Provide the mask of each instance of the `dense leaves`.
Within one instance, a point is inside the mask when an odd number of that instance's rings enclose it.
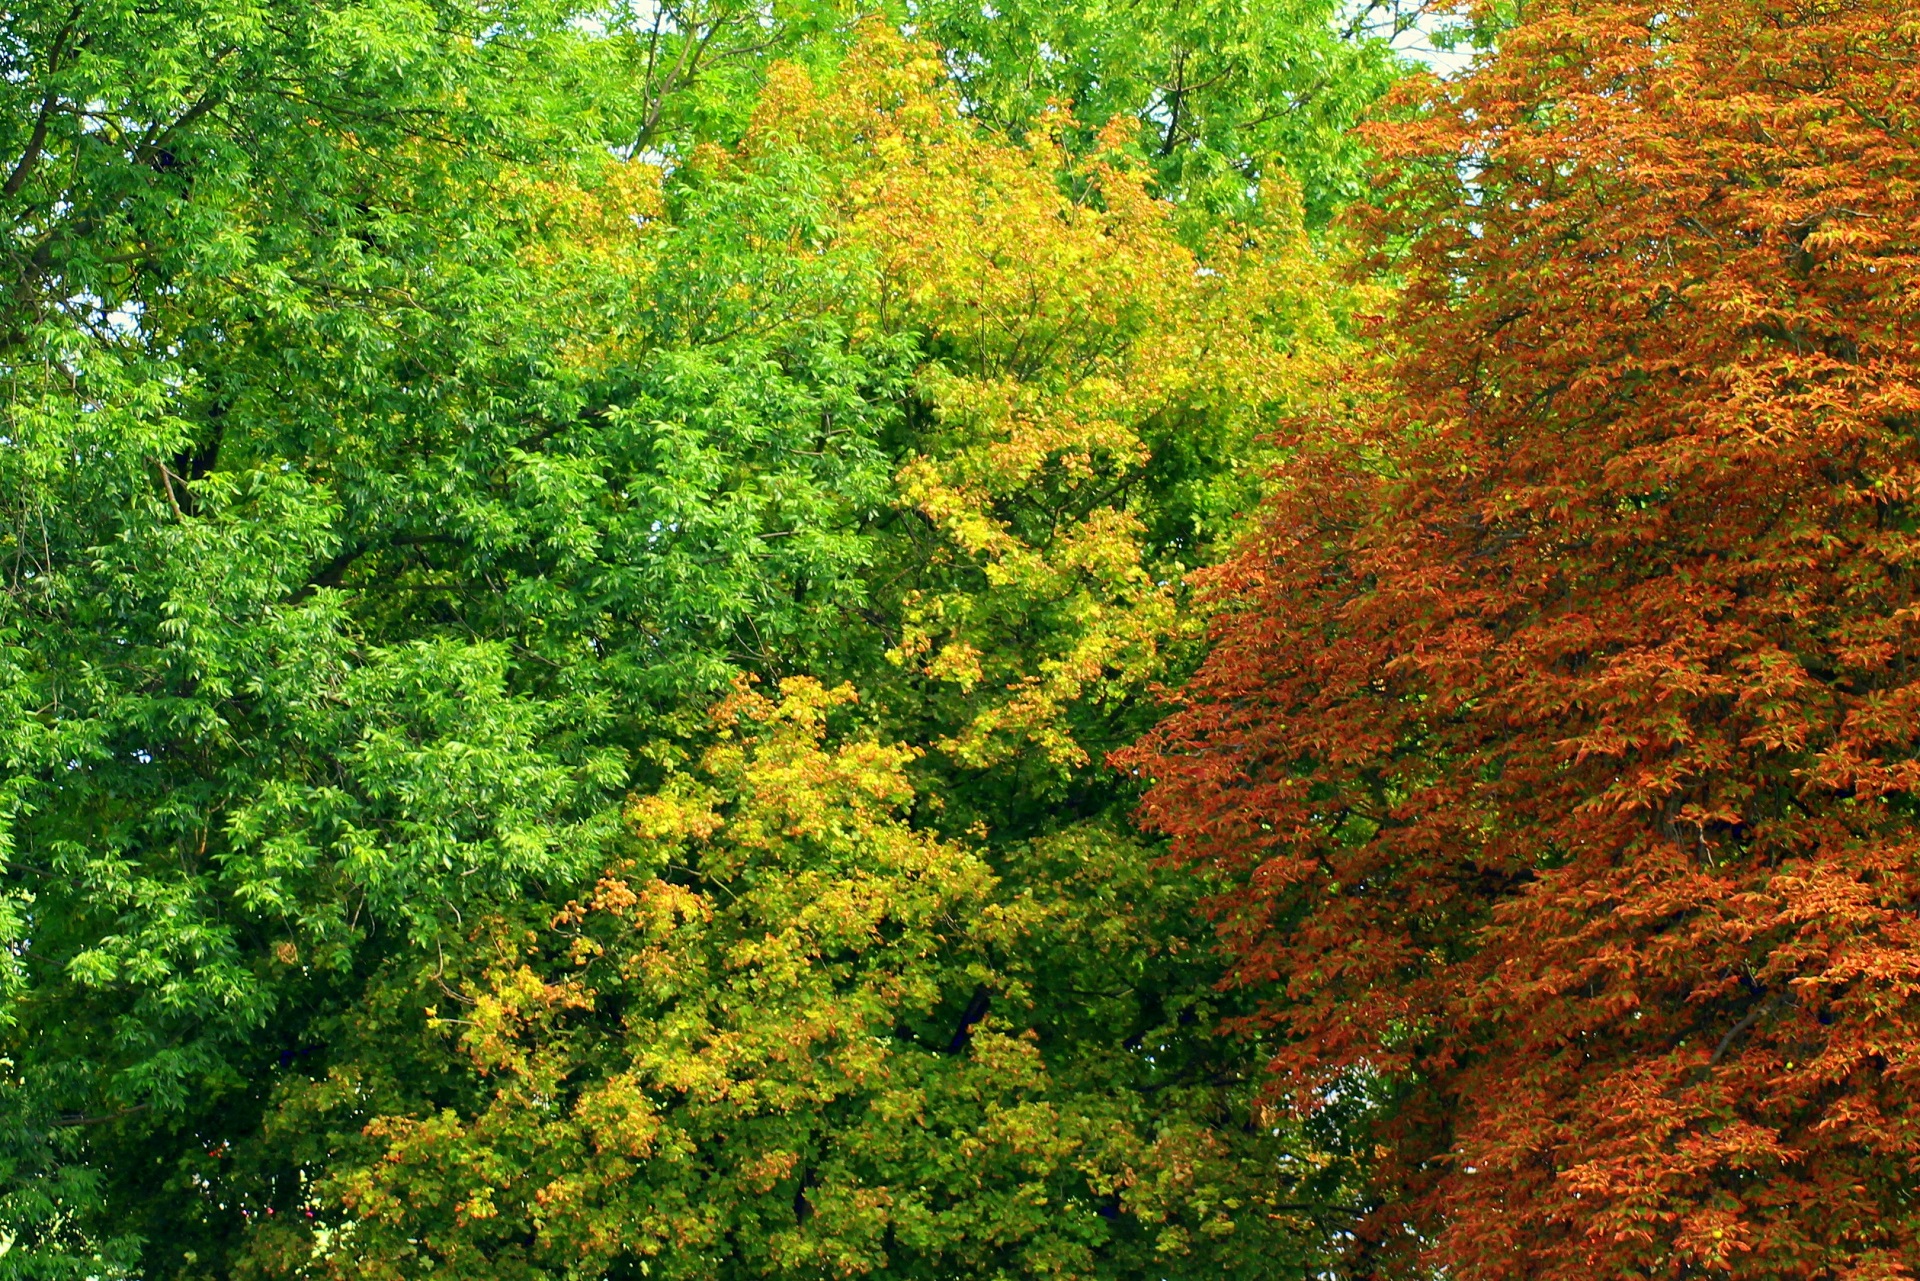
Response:
[[[912,7],[912,19],[923,34],[948,50],[947,64],[978,115],[1004,127],[1021,130],[1042,118],[1049,102],[1070,103],[1083,123],[1086,143],[1115,118],[1129,122],[1124,141],[1149,162],[1158,188],[1190,209],[1258,218],[1260,206],[1248,194],[1262,183],[1290,179],[1303,190],[1310,223],[1320,225],[1360,191],[1362,147],[1346,132],[1353,118],[1385,89],[1395,70],[1379,38],[1405,32],[1418,18],[1420,6],[1389,0],[1334,5],[1321,0],[1210,0],[1181,4],[1061,4],[1030,0],[988,5],[962,0],[937,0]]]
[[[31,0],[0,22],[0,1278],[524,1278],[1903,1277],[1919,1250],[1914,629],[1920,28],[1895,0],[1410,4],[667,0],[595,6],[544,0]],[[1482,49],[1459,80],[1409,79],[1362,130],[1350,127],[1399,72],[1386,40],[1420,33]]]
[[[1260,184],[1289,178],[1304,191],[1309,224],[1318,228],[1361,190],[1363,148],[1347,129],[1397,74],[1388,42],[1416,25],[1421,7],[1410,0],[1368,0],[1352,5],[1322,0],[1214,0],[1176,5],[957,0],[897,0],[854,7],[831,0],[790,0],[774,6],[747,0],[662,0],[616,8],[601,17],[639,124],[629,144],[645,154],[741,133],[768,59],[795,62],[815,72],[831,69],[857,15],[886,20],[932,45],[959,92],[967,114],[1017,139],[1034,129],[1059,129],[1061,145],[1080,155],[1115,144],[1148,163],[1157,193],[1177,201],[1190,228],[1203,235],[1224,213],[1251,223],[1261,221]],[[1103,131],[1117,120],[1121,133],[1102,142]],[[1048,120],[1060,107],[1072,115]]]
[[[1406,288],[1383,324],[1392,361],[1330,392],[1328,412],[1300,423],[1261,537],[1210,581],[1221,611],[1214,652],[1177,713],[1131,761],[1157,779],[1145,811],[1186,857],[1241,880],[1214,905],[1239,958],[1235,978],[1268,994],[1259,1023],[1285,1036],[1274,1066],[1305,1105],[1369,1080],[1401,1099],[1380,1135],[1396,1155],[1372,1234],[1379,1269],[1413,1254],[1452,1277],[1906,1276],[1920,1246],[1915,1200],[1920,1054],[1912,566],[1916,550],[1916,150],[1920,26],[1893,0],[1793,6],[1719,0],[1682,11],[1622,3],[1535,5],[1470,78],[1419,88],[1419,118],[1375,133],[1397,187],[1373,224]]]
[[[825,741],[828,717],[853,696],[796,678],[777,702],[744,690],[716,709],[722,732],[702,763],[633,805],[634,851],[549,922],[519,911],[477,922],[458,950],[413,962],[395,991],[342,1032],[356,1051],[323,1080],[291,1088],[267,1135],[333,1159],[317,1203],[343,1217],[263,1224],[254,1257],[305,1273],[363,1277],[601,1275],[644,1260],[648,1276],[935,1276],[1264,1275],[1339,1209],[1340,1164],[1313,1154],[1293,1124],[1218,1125],[1215,1108],[1252,1122],[1251,1097],[1183,1078],[1186,1037],[1170,1023],[1135,1033],[1166,1059],[1157,1065],[1093,1035],[1059,1036],[1060,984],[1116,1013],[1139,965],[1164,972],[1181,958],[1156,957],[1168,921],[1186,917],[1191,901],[1154,881],[1120,836],[1074,835],[1033,843],[1002,880],[979,854],[905,823],[912,749],[868,740]],[[412,1060],[444,1060],[455,1039],[467,1063],[460,1078],[403,1075]],[[1161,1014],[1209,1017],[1209,1002],[1189,993]],[[1133,1089],[1150,1083],[1167,1092],[1149,1114]]]
[[[78,1252],[74,1267],[115,1267],[139,1216],[124,1204],[94,1238],[83,1213],[107,1167],[68,1158],[119,1118],[172,1112],[233,1085],[268,1021],[305,998],[272,978],[276,946],[339,949],[369,894],[397,901],[426,868],[455,859],[497,871],[543,859],[540,842],[515,842],[544,808],[581,822],[552,766],[514,754],[531,718],[496,701],[499,656],[474,648],[423,675],[425,648],[354,658],[355,629],[321,587],[324,566],[367,525],[368,494],[412,459],[368,457],[377,442],[429,438],[490,385],[524,378],[526,358],[470,321],[499,226],[481,185],[514,150],[550,144],[554,130],[512,123],[546,118],[523,72],[567,73],[537,14],[510,16],[486,43],[472,13],[416,7],[74,5],[9,11],[4,232],[12,271],[0,337],[8,411],[0,484],[5,507],[4,688],[14,1064],[6,1096],[9,1233],[17,1258]],[[503,787],[514,792],[493,830],[446,828],[412,794],[433,750],[409,733],[443,734],[468,729],[474,767],[451,772],[437,800]],[[463,389],[435,399],[429,361],[417,382],[388,377],[423,331],[443,334],[437,372]],[[368,829],[411,824],[434,853],[395,861],[368,859]],[[434,710],[428,690],[480,697]],[[454,227],[466,233],[465,253],[438,252]],[[429,277],[441,296],[429,309],[414,294]],[[151,1186],[153,1170],[116,1172]]]
[[[1243,228],[1223,229],[1200,257],[1177,240],[1172,209],[1147,194],[1148,175],[1117,147],[1076,162],[1042,134],[1017,147],[974,128],[956,113],[933,60],[888,43],[864,47],[835,94],[821,99],[804,81],[776,80],[750,146],[761,156],[798,144],[827,153],[842,167],[847,239],[871,255],[879,286],[863,319],[879,331],[920,334],[926,355],[897,433],[894,513],[877,527],[875,586],[863,618],[874,627],[870,651],[843,635],[831,664],[866,663],[861,679],[918,743],[938,744],[956,765],[990,774],[996,796],[963,822],[1033,823],[1010,803],[1020,795],[1048,804],[1085,778],[1090,757],[1124,738],[1126,698],[1166,670],[1167,648],[1189,628],[1177,609],[1180,576],[1226,534],[1231,516],[1252,500],[1262,452],[1255,442],[1267,417],[1292,401],[1339,340],[1337,294],[1298,231],[1260,237]],[[965,782],[949,778],[940,790],[954,804]]]
[[[606,877],[654,891],[630,800],[702,784],[749,808],[754,787],[705,760],[711,706],[742,672],[848,680],[866,693],[844,730],[897,778],[873,807],[824,773],[809,804],[863,825],[842,840],[690,845],[677,886],[731,924],[662,939],[723,996],[726,931],[810,930],[811,885],[865,867],[888,911],[1017,917],[1020,930],[951,927],[936,942],[883,929],[858,965],[687,1032],[676,1053],[696,1066],[727,1035],[787,1036],[820,1009],[883,1038],[961,1129],[1047,1112],[1046,1156],[961,1144],[940,1186],[1007,1211],[1005,1266],[1113,1276],[1218,1271],[1321,1258],[1352,1170],[1334,1134],[1257,1121],[1257,1050],[1222,1038],[1195,888],[1118,820],[1125,792],[1096,762],[1144,721],[1138,694],[1181,662],[1180,573],[1207,558],[1254,484],[1261,416],[1289,401],[1340,325],[1283,180],[1257,232],[1179,219],[1124,133],[1110,145],[1062,114],[1007,139],[968,120],[936,53],[834,9],[607,12],[385,1],[376,4],[18,7],[4,23],[4,199],[13,275],[0,340],[8,419],[0,450],[8,1073],[0,1087],[0,1272],[69,1277],[578,1268],[897,1269],[973,1267],[957,1240],[825,1213],[833,1195],[907,1188],[918,1167],[887,1164],[857,1107],[867,1085],[823,1077],[783,1125],[843,1163],[815,1171],[814,1214],[767,1221],[724,1156],[740,1109],[687,1120],[709,1174],[676,1184],[662,1165],[627,1172],[686,1216],[580,1253],[632,1204],[610,1187],[505,1238],[418,1188],[381,1202],[388,1153],[477,1153],[505,1115],[486,1102],[502,1068],[429,1028],[427,1007],[495,999],[503,946],[551,985],[554,921]],[[612,962],[578,978],[598,1019],[499,1027],[566,1091],[637,1076],[623,1002],[678,1019],[673,993],[628,984]],[[726,915],[746,855],[784,891]],[[741,1089],[781,1087],[772,1059],[740,1062]],[[596,936],[614,919],[596,906],[565,928]],[[573,1178],[559,1129],[545,1170]],[[807,933],[827,961],[852,944]],[[633,1106],[668,1106],[651,1077]]]
[[[828,637],[764,636],[768,664],[808,653],[874,691],[861,706],[797,677],[777,704],[746,693],[721,706],[722,739],[692,772],[676,764],[628,812],[633,840],[610,849],[591,895],[460,927],[382,972],[346,1022],[332,1021],[324,1077],[282,1085],[259,1153],[296,1150],[321,1179],[257,1232],[251,1258],[341,1275],[534,1275],[639,1266],[667,1275],[1261,1275],[1277,1260],[1312,1267],[1346,1205],[1353,1162],[1258,1104],[1257,1053],[1216,1035],[1220,1005],[1191,883],[1152,867],[1153,852],[1113,821],[1114,789],[1086,779],[1085,737],[1117,738],[1129,699],[1182,637],[1171,581],[1245,487],[1257,406],[1279,400],[1333,328],[1296,235],[1287,252],[1226,243],[1204,274],[1138,176],[1103,160],[1086,179],[1099,205],[1063,196],[1056,149],[998,142],[958,115],[930,51],[871,30],[825,92],[796,68],[777,69],[741,148],[698,153],[671,184],[666,207],[697,227],[735,225],[795,188],[827,193],[803,237],[777,240],[787,270],[868,285],[844,332],[855,355],[913,340],[923,354],[886,436],[898,462],[892,488],[863,526],[872,583]],[[1176,449],[1156,467],[1152,438],[1176,423],[1225,447],[1205,471]],[[751,317],[795,304],[777,273],[726,286]],[[857,415],[822,412],[810,454],[843,457],[862,430]],[[925,747],[821,740],[831,709]],[[421,1037],[457,1027],[466,1060],[419,1050]],[[794,538],[821,539],[837,522],[817,513],[792,527]],[[1179,531],[1158,542],[1136,505]]]

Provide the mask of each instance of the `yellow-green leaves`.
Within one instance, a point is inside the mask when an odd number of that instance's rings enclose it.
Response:
[[[1179,583],[1257,480],[1260,430],[1304,386],[1335,339],[1337,295],[1294,224],[1262,232],[1224,226],[1198,254],[1175,233],[1172,205],[1154,198],[1118,124],[1090,159],[1071,162],[1053,139],[1066,117],[1048,118],[1019,145],[966,121],[932,51],[872,25],[825,92],[792,68],[777,74],[759,109],[746,159],[807,150],[839,166],[838,241],[871,257],[878,284],[855,333],[915,333],[923,345],[909,433],[896,461],[894,504],[906,517],[889,527],[875,597],[891,618],[887,657],[910,677],[944,683],[960,695],[940,733],[941,748],[974,769],[1030,752],[1063,779],[1093,759],[1075,715],[1127,697],[1164,672],[1165,647],[1186,630],[1177,608]],[[1194,444],[1214,454],[1183,474]],[[1166,529],[1173,506],[1189,527]]]
[[[630,806],[635,851],[549,918],[513,910],[482,920],[430,963],[387,976],[398,1003],[372,1006],[347,1063],[397,1062],[422,1031],[465,1062],[463,1085],[444,1079],[430,1091],[462,1103],[435,1107],[418,1083],[338,1068],[330,1080],[284,1088],[282,1120],[349,1128],[314,1201],[321,1224],[308,1274],[343,1278],[595,1276],[645,1262],[645,1275],[690,1278],[857,1276],[1051,1277],[1227,1275],[1298,1245],[1302,1223],[1275,1224],[1272,1206],[1331,1163],[1324,1157],[1283,1174],[1271,1158],[1301,1144],[1287,1122],[1250,1111],[1248,1080],[1225,1062],[1196,1066],[1190,1025],[1208,1008],[1176,985],[1143,1020],[1128,985],[1163,983],[1190,945],[1166,932],[1191,900],[1156,884],[1134,843],[1086,830],[1039,844],[996,874],[979,849],[911,826],[910,748],[829,728],[858,710],[851,690],[793,678],[772,698],[743,685],[716,709],[717,738],[699,766]],[[291,1227],[268,1225],[256,1245],[266,1251]],[[425,1028],[405,1009],[412,1000],[433,1004]]]
[[[303,1276],[1216,1276],[1314,1252],[1255,1208],[1279,1156],[1312,1146],[1252,1110],[1259,1044],[1226,1041],[1198,893],[1125,832],[1131,782],[1103,768],[1186,661],[1183,572],[1212,558],[1260,484],[1261,432],[1336,342],[1338,305],[1287,201],[1264,197],[1257,229],[1169,203],[1171,166],[1142,160],[1139,131],[1057,106],[996,132],[946,73],[1006,64],[993,40],[940,52],[836,4],[661,4],[578,23],[566,5],[406,0],[94,0],[0,14],[10,68],[0,129],[0,229],[21,275],[0,304],[0,934],[7,943],[0,1024],[0,1230],[8,1264],[106,1277]]]
[[[708,1268],[830,1266],[864,1272],[878,1265],[895,1212],[930,1195],[889,1161],[929,1145],[1017,1150],[1038,1140],[1016,1116],[1032,1053],[1009,1043],[984,1063],[904,1036],[901,1019],[930,1019],[957,985],[1016,991],[987,964],[986,951],[1018,928],[979,855],[911,828],[900,813],[913,796],[902,770],[913,751],[860,738],[829,742],[825,722],[852,694],[795,679],[773,700],[742,687],[714,713],[724,729],[697,772],[630,807],[640,851],[584,896],[533,928],[506,917],[479,926],[468,944],[485,968],[450,997],[460,1014],[437,1021],[488,1084],[492,1096],[472,1117],[380,1115],[365,1126],[384,1154],[334,1184],[357,1244],[327,1267],[343,1275],[517,1275],[494,1257],[506,1252],[528,1268],[593,1267],[623,1256],[656,1259],[664,1275],[718,1275]],[[950,1036],[1005,1039],[979,1017]],[[927,1220],[930,1247],[953,1251],[961,1242]],[[916,1177],[943,1179],[938,1159]]]

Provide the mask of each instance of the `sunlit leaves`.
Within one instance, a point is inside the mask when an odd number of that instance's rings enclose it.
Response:
[[[345,1277],[590,1275],[639,1262],[661,1276],[1259,1276],[1280,1257],[1314,1258],[1314,1225],[1337,1213],[1345,1165],[1312,1149],[1292,1123],[1247,1109],[1247,1094],[1189,1074],[1175,1024],[1210,1012],[1204,993],[1180,990],[1144,1024],[1128,989],[1165,964],[1150,943],[1190,898],[1158,885],[1122,836],[1085,829],[1027,850],[1002,879],[977,849],[909,826],[911,749],[827,729],[856,710],[851,692],[795,678],[773,699],[743,687],[716,709],[719,734],[700,765],[632,806],[633,852],[548,920],[519,910],[474,921],[462,938],[385,976],[402,1000],[373,1007],[327,1079],[287,1085],[275,1121],[292,1138],[331,1128],[340,1147],[317,1191],[318,1252],[304,1274]],[[374,1069],[422,1034],[466,1061],[464,1089],[441,1089],[442,1107]],[[253,1248],[266,1253],[314,1224],[263,1224]],[[1062,1036],[1061,982],[1078,995],[1088,1026]],[[1134,1023],[1134,1039],[1093,1049],[1102,1017]],[[1223,1106],[1243,1124],[1233,1130],[1207,1119]]]

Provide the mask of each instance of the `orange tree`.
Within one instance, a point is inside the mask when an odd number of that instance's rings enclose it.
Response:
[[[1920,22],[1901,0],[1664,5],[1548,0],[1460,82],[1417,87],[1403,122],[1378,129],[1388,195],[1371,220],[1379,267],[1403,273],[1382,364],[1329,391],[1324,412],[1296,426],[1262,533],[1209,580],[1218,609],[1213,652],[1172,717],[1125,760],[1155,780],[1144,810],[1186,859],[1238,878],[1213,904],[1242,982],[1266,994],[1256,1025],[1285,1038],[1272,1066],[1303,1107],[1362,1088],[1391,1093],[1385,1204],[1361,1239],[1368,1269],[1440,1267],[1454,1277],[1909,1276],[1919,1247],[1920,877],[1915,485],[1920,482],[1920,221]]]

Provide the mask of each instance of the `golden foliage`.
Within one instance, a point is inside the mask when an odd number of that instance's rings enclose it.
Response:
[[[1259,426],[1299,394],[1338,342],[1335,290],[1293,219],[1276,232],[1219,231],[1197,248],[1181,241],[1170,204],[1153,198],[1125,143],[1129,122],[1116,121],[1091,159],[1068,161],[1054,136],[1069,121],[1057,113],[1019,145],[962,120],[935,53],[874,25],[826,92],[792,67],[775,76],[757,115],[749,155],[798,146],[827,152],[852,170],[843,192],[845,242],[870,257],[880,283],[863,323],[871,332],[918,332],[932,356],[920,370],[918,394],[933,420],[897,470],[898,501],[931,535],[922,574],[901,592],[892,661],[970,697],[966,716],[942,745],[967,764],[983,767],[1033,748],[1060,769],[1088,762],[1066,715],[1074,704],[1105,701],[1139,688],[1162,671],[1165,645],[1188,627],[1175,605],[1181,577],[1193,559],[1157,542],[1139,512],[1156,476],[1161,439],[1177,428],[1227,454],[1223,470],[1246,488],[1212,497],[1226,517],[1260,468]]]

